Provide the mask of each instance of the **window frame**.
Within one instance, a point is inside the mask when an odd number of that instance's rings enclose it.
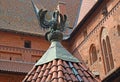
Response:
[[[31,48],[31,41],[27,40],[25,40],[24,43],[24,48]]]

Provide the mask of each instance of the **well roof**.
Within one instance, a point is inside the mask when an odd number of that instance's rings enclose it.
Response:
[[[82,62],[77,63],[73,62],[65,61],[60,59],[56,59],[48,63],[42,65],[34,66],[32,69],[27,75],[23,81],[24,82],[99,82],[90,71]]]
[[[30,72],[28,73],[23,81],[24,82],[69,82],[67,81],[72,82],[98,82],[98,81],[85,65],[76,58],[69,53],[66,49],[64,49],[60,43],[61,42],[55,41],[53,41],[50,47],[43,56],[34,66]],[[60,50],[57,50],[58,49]]]

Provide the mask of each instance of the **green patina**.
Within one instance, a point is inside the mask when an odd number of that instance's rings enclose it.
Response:
[[[69,52],[63,47],[59,41],[53,41],[51,44],[51,46],[49,48],[42,57],[35,65],[38,66],[36,65],[40,65],[53,61],[55,59],[59,59],[67,61],[75,62],[79,62],[80,61],[76,58]]]

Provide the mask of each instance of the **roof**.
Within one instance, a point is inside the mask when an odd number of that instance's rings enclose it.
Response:
[[[76,21],[76,25],[74,26],[77,26],[82,20],[89,12],[98,1],[99,0],[82,0],[82,4],[80,4],[79,13],[78,14],[78,18],[77,16],[78,20]]]
[[[25,33],[29,34],[28,33],[40,35],[44,35],[45,32],[39,28],[39,25],[33,9],[33,7],[31,3],[31,0],[3,0],[1,1],[0,2],[0,30],[14,31],[15,32]],[[78,6],[80,2],[79,0],[73,1],[75,0],[68,0],[70,1],[66,0],[34,0],[36,5],[39,7],[37,8],[41,8],[41,6],[42,6],[49,10],[53,10],[57,7],[58,1],[62,1],[66,3],[67,14],[68,18],[70,21],[70,26],[73,26],[74,21],[76,17],[77,9],[78,11]]]
[[[36,66],[35,65],[32,69],[27,75],[23,81],[24,82],[69,82],[67,81],[72,82],[100,82],[96,79],[95,79],[94,75],[88,70],[82,62],[77,63],[65,61],[60,59],[56,59],[48,63],[42,65]]]
[[[75,34],[79,31],[79,29],[81,29],[82,25],[87,21],[87,19],[89,19],[89,18],[100,5],[103,2],[103,0],[97,0],[97,2],[96,3],[92,3],[93,5],[91,5],[91,9],[90,10],[87,10],[87,12],[83,12],[81,11],[81,12],[79,12],[79,19],[76,20],[75,25],[76,26],[75,28],[70,35],[71,38],[74,37]],[[80,17],[81,13],[82,12],[84,17]],[[89,6],[86,6],[87,9]],[[84,15],[85,13],[86,15]],[[86,1],[87,2],[87,0]],[[79,19],[80,19],[80,20]]]
[[[31,68],[32,68],[34,64],[30,63],[20,62],[11,61],[7,60],[9,61],[5,60],[1,60],[0,58],[0,71],[14,72],[17,73],[28,73]]]
[[[60,59],[73,62],[78,62],[80,61],[76,58],[62,46],[60,42],[54,41],[53,41],[48,49],[44,54],[40,60],[35,64],[36,66],[39,65],[47,63],[55,59]],[[51,55],[52,55],[52,56],[51,57]]]
[[[68,82],[66,81],[73,82],[98,82],[98,81],[94,76],[88,69],[85,65],[76,58],[73,56],[64,48],[63,47],[60,43],[59,41],[52,41],[50,48],[48,48],[48,50],[44,54],[40,60],[36,63],[32,69],[26,76],[23,81],[24,82]]]

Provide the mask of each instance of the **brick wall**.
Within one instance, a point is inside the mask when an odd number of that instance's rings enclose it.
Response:
[[[6,32],[0,32],[0,58],[1,62],[3,60],[7,60],[20,62],[24,64],[24,62],[30,63],[34,63],[37,62],[44,53],[48,48],[50,44],[51,43],[47,41],[43,38],[45,37],[39,37],[33,36],[23,35],[14,33]],[[23,79],[25,75],[23,74],[16,74],[16,75],[12,73],[2,73],[0,70],[0,82],[21,82]],[[30,41],[31,41],[31,48],[24,48],[24,41],[27,41],[25,40]],[[62,43],[68,50],[68,48],[69,44],[68,46],[67,42],[63,41]],[[5,69],[7,69],[6,67]]]
[[[17,74],[5,73],[0,73],[0,82],[22,82],[23,78],[24,80],[25,74]]]
[[[100,74],[100,78],[103,79],[109,75],[114,71],[120,66],[120,60],[119,62],[120,56],[119,57],[120,50],[119,52],[120,46],[119,46],[120,44],[119,31],[118,31],[120,23],[120,15],[117,13],[120,13],[120,3],[119,0],[114,1],[110,0],[105,3],[103,2],[95,11],[87,20],[83,25],[82,27],[77,27],[80,28],[81,28],[71,39],[70,43],[71,45],[72,46],[70,51],[77,57],[81,60],[85,60],[84,61],[88,67],[89,67],[91,71],[95,73],[99,73]],[[108,35],[109,36],[111,48],[113,50],[111,50],[112,52],[114,64],[114,68],[108,72],[106,72],[104,56],[102,49],[101,42],[102,44],[101,39]],[[96,60],[93,64],[89,63],[91,62],[90,53],[90,48],[92,44],[94,44],[96,48],[97,58],[97,62]],[[107,5],[106,6],[108,10],[108,14],[107,16],[103,16],[102,11],[105,5]],[[86,29],[87,31],[87,35],[85,38],[84,34],[84,30]],[[107,29],[103,32],[103,28]],[[119,1],[119,4],[116,3],[118,3]]]
[[[18,34],[7,32],[0,32],[0,59],[5,59],[15,61],[31,62],[34,62],[38,60],[39,58],[40,60],[40,58],[48,48],[50,46],[50,42],[46,41],[44,37],[40,36],[42,37],[31,36]],[[31,48],[25,48],[24,46],[24,42],[26,41],[30,41],[31,43]],[[68,46],[67,42],[63,41],[62,43],[68,50],[68,48],[69,44]]]
[[[17,60],[21,61],[20,60],[25,62],[29,62],[36,61],[31,58],[32,54],[33,56],[37,56],[38,58],[36,59],[39,59],[43,54],[48,47],[49,45],[49,43],[42,38],[40,37],[35,37],[23,35],[16,34],[7,32],[0,32],[0,59],[2,59],[13,60],[13,61]],[[24,41],[27,41],[25,40],[30,41],[31,41],[31,48],[25,48],[24,45]]]

